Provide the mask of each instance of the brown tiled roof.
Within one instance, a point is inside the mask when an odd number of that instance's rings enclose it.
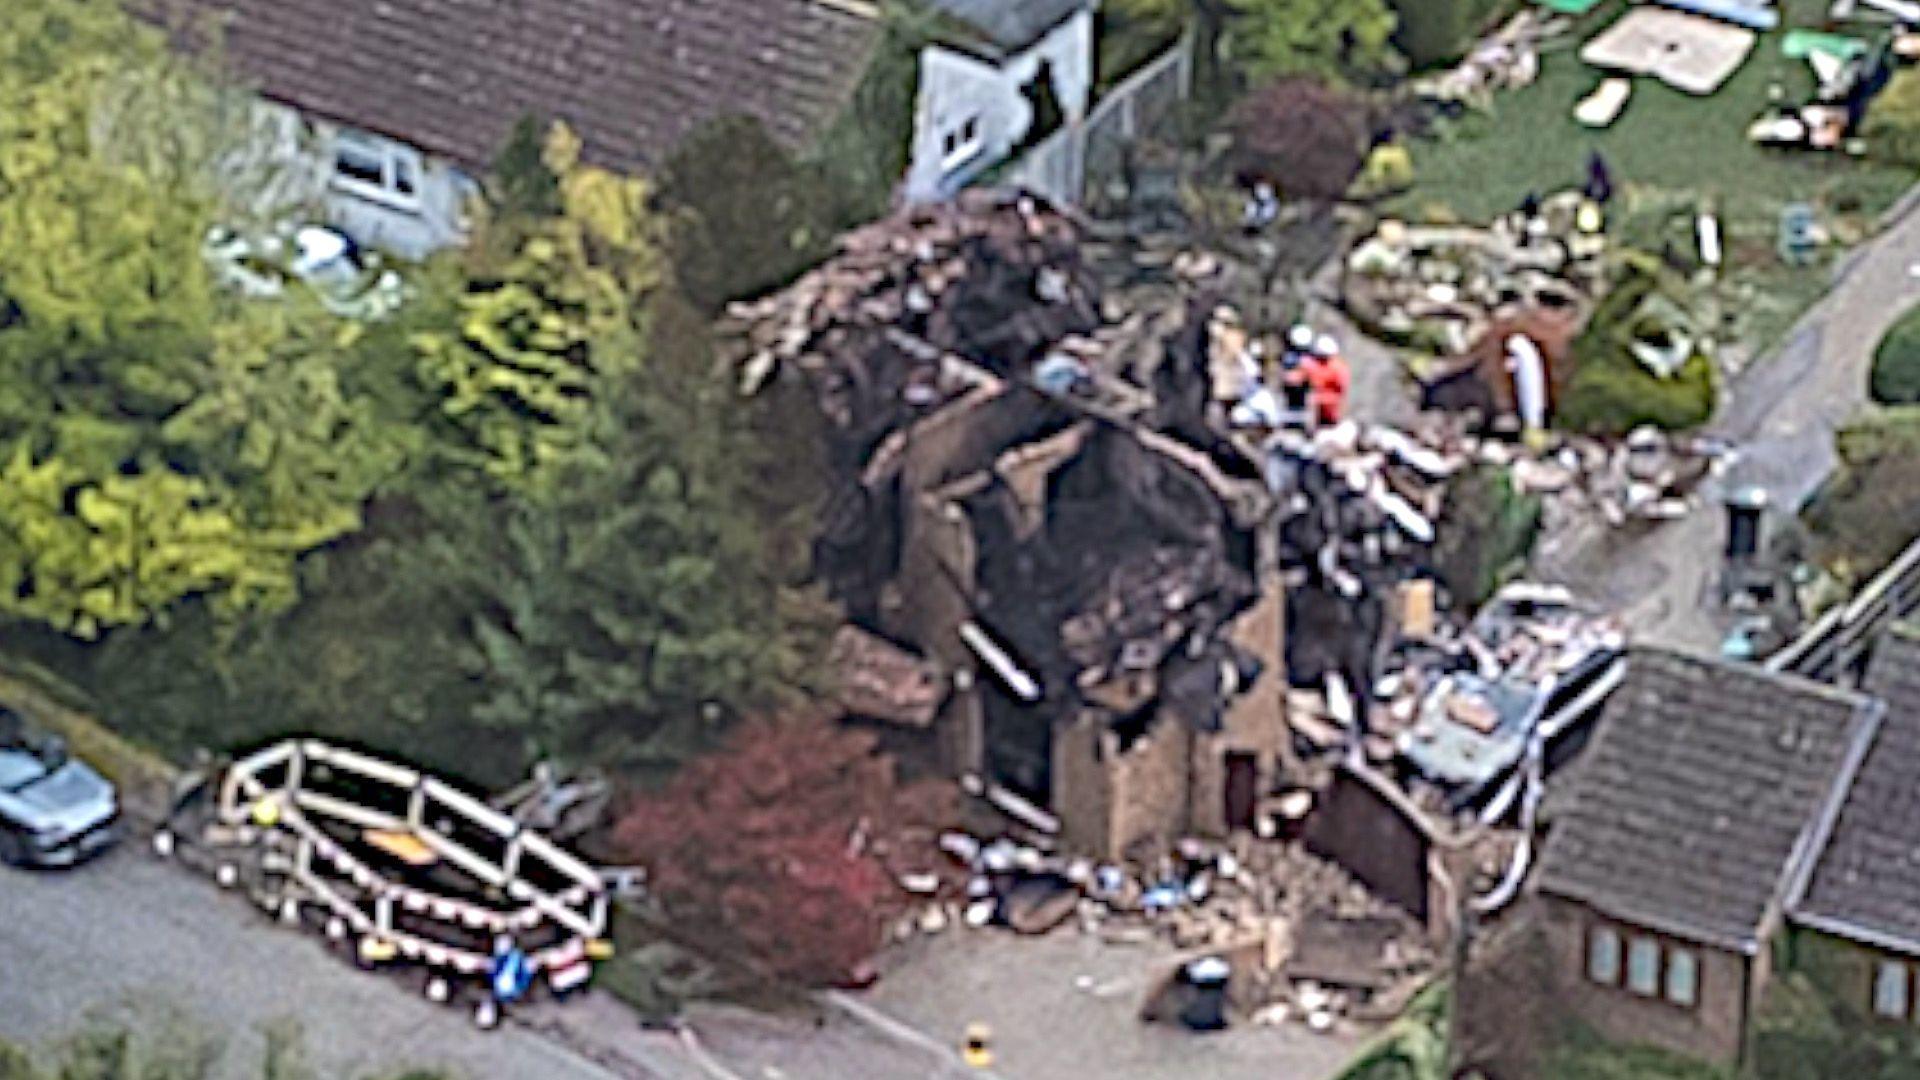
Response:
[[[583,137],[587,160],[629,172],[660,164],[687,134],[706,120],[729,114],[750,114],[791,147],[806,143],[848,101],[878,32],[872,6],[862,0],[169,0],[224,24],[223,53],[241,77],[269,97],[317,115],[396,138],[479,169],[490,163],[513,125],[524,116],[566,121]]]
[[[1876,738],[1852,784],[1832,834],[1793,913],[1817,927],[1920,956],[1920,637],[1904,627],[1886,635],[1877,645],[1863,688],[1885,702],[1887,709]]]
[[[1756,950],[1769,913],[1785,895],[1792,873],[1811,857],[1814,838],[1830,817],[1873,730],[1879,707],[1871,699],[1752,667],[1651,650],[1632,653],[1626,680],[1607,702],[1592,744],[1568,778],[1568,797],[1555,812],[1538,879],[1538,890],[1584,902],[1607,915],[1681,937],[1730,949]]]

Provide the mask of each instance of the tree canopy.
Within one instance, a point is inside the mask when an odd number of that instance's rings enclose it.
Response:
[[[1189,22],[1196,26],[1200,69],[1210,83],[1232,82],[1241,87],[1281,76],[1306,75],[1333,82],[1363,81],[1396,69],[1401,60],[1391,44],[1398,23],[1394,8],[1385,0],[1112,0],[1113,13],[1124,22],[1145,32],[1167,33]]]
[[[770,974],[815,984],[850,979],[881,943],[886,920],[901,911],[905,898],[895,874],[932,854],[934,831],[952,810],[944,787],[901,784],[872,736],[849,731],[820,716],[803,714],[750,720],[735,727],[720,748],[691,762],[664,790],[635,800],[616,826],[615,842],[623,852],[649,866],[649,890],[678,924],[701,940],[729,946]]]
[[[398,467],[403,440],[377,430],[372,403],[347,388],[338,368],[352,353],[321,311],[251,307],[218,292],[200,249],[208,228],[224,210],[207,183],[189,182],[187,146],[211,146],[189,133],[216,120],[220,95],[170,58],[156,35],[109,6],[72,0],[26,0],[0,38],[0,451],[12,482],[0,494],[1,610],[83,637],[157,618],[184,598],[204,594],[229,613],[284,607],[294,597],[297,556],[354,530],[362,501]],[[129,126],[128,86],[176,89],[172,148],[106,137]]]

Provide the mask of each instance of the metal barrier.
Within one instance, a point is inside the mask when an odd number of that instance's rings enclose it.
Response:
[[[1767,671],[1792,674],[1821,681],[1837,681],[1861,671],[1877,637],[1889,626],[1920,608],[1920,540],[1915,541],[1847,603],[1826,613],[1796,639],[1764,662]]]
[[[1141,136],[1156,129],[1191,92],[1192,69],[1192,38],[1190,33],[1106,94],[1083,120],[1067,124],[1008,166],[999,182],[1008,186],[1023,187],[1061,204],[1081,204],[1091,184],[1099,184],[1119,175],[1124,169],[1127,148]]]

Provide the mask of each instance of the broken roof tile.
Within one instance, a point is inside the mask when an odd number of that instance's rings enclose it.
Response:
[[[938,666],[850,623],[839,628],[832,641],[828,656],[829,669],[837,676],[833,692],[838,703],[853,715],[924,728],[931,724],[950,687]]]

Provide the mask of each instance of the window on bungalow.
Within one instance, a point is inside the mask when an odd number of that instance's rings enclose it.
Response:
[[[419,198],[419,168],[417,155],[409,148],[354,131],[340,131],[334,141],[334,169],[336,182],[347,189],[372,198],[407,205]]]
[[[1620,981],[1621,967],[1621,940],[1619,935],[1612,927],[1596,926],[1591,929],[1589,936],[1587,966],[1588,977],[1595,982],[1614,986]]]
[[[1652,937],[1635,937],[1631,942],[1628,950],[1627,981],[1628,989],[1637,994],[1650,997],[1658,995],[1660,990],[1660,944]]]
[[[417,185],[415,179],[413,162],[405,156],[395,155],[390,162],[392,170],[392,186],[397,193],[411,197],[417,195]]]
[[[1904,1019],[1908,1014],[1910,1002],[1910,985],[1909,970],[1904,963],[1883,960],[1878,966],[1874,985],[1873,1008],[1875,1015],[1885,1018]]]
[[[1698,995],[1698,963],[1696,954],[1690,950],[1678,948],[1668,950],[1665,981],[1665,995],[1668,1001],[1676,1005],[1689,1006],[1696,1004]]]
[[[384,186],[386,161],[374,146],[344,134],[337,142],[335,150],[335,172],[343,178],[371,186]]]

